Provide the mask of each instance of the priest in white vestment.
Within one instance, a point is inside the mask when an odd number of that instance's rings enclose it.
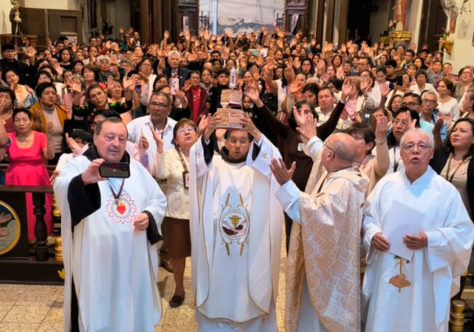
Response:
[[[242,119],[243,130],[236,129],[228,130],[225,137],[225,146],[219,155],[215,154],[211,136],[219,119],[217,115],[205,119],[209,124],[203,135],[191,149],[190,178],[191,230],[192,250],[192,277],[196,308],[195,316],[199,331],[277,331],[275,308],[278,289],[279,265],[281,250],[281,229],[283,221],[283,213],[274,197],[274,192],[278,186],[270,171],[269,165],[272,158],[281,156],[278,151],[255,127],[249,117]]]
[[[166,198],[147,170],[139,163],[130,159],[125,150],[127,139],[126,127],[119,118],[108,118],[97,126],[93,144],[83,155],[73,159],[67,163],[54,183],[54,189],[62,217],[61,224],[64,263],[66,272],[64,298],[64,331],[124,331],[154,331],[154,326],[160,321],[161,315],[160,298],[156,282],[158,267],[156,244],[160,238],[160,225],[166,209]],[[130,170],[130,178],[101,178],[99,168],[105,162],[128,162]]]
[[[433,171],[428,165],[433,155],[433,137],[420,129],[412,129],[405,133],[401,141],[401,156],[406,170],[387,175],[378,183],[368,198],[364,209],[363,234],[364,245],[367,250],[367,267],[362,290],[364,308],[367,312],[365,318],[365,330],[369,332],[373,331],[396,332],[423,332],[448,331],[449,321],[450,298],[458,292],[459,276],[466,271],[473,243],[473,226],[458,192],[454,186]]]
[[[299,191],[291,179],[294,168],[287,170],[281,160],[272,160],[271,168],[277,180],[283,186],[277,191],[277,196],[286,213],[295,221],[292,228],[287,269],[285,326],[287,331],[310,331],[315,332],[360,331],[360,258],[359,249],[362,214],[361,208],[369,180],[352,167],[357,153],[357,143],[351,136],[341,133],[330,135],[324,146],[318,138],[316,143],[322,151],[317,155],[305,193]]]

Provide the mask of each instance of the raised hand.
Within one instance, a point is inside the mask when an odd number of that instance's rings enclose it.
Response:
[[[163,144],[164,146],[163,139],[160,133],[157,132],[154,127],[150,124],[149,125],[149,126],[156,144],[158,153],[163,153]],[[143,138],[143,135],[142,136]]]
[[[293,162],[291,168],[288,170],[285,165],[282,159],[281,158],[275,159],[277,158],[273,158],[270,165],[270,168],[275,178],[280,185],[282,185],[287,182],[291,180],[293,175],[296,168],[296,162]]]
[[[221,121],[221,117],[216,114],[215,114],[211,116],[210,115],[208,124],[204,131],[204,138],[206,141],[209,140],[212,134],[216,129],[217,124]]]
[[[381,95],[382,97],[386,97],[389,93],[390,92],[389,83],[387,82],[385,83],[380,85],[380,89]]]
[[[249,97],[251,101],[255,104],[260,100],[260,95],[258,89],[255,84],[251,84],[247,85],[244,91],[244,94],[248,97]]]
[[[142,135],[138,143],[138,149],[143,150],[141,151],[146,151],[148,149],[149,145],[149,143],[145,136]]]
[[[83,183],[86,185],[96,183],[100,181],[106,180],[106,179],[100,176],[99,169],[101,165],[105,162],[105,160],[101,158],[92,161],[87,168],[83,171],[82,176]]]
[[[362,80],[361,81],[360,88],[364,95],[367,95],[371,89],[372,85],[373,82],[371,78],[366,78]]]
[[[210,118],[212,116],[208,115],[202,115],[199,120],[198,123],[198,133],[201,134],[205,131],[209,124]]]
[[[51,122],[47,122],[46,129],[46,135],[49,137],[53,135],[54,123],[50,121]]]
[[[375,136],[377,140],[382,140],[386,139],[386,136],[390,127],[388,121],[388,119],[384,116],[385,117],[378,118],[376,122]]]
[[[70,137],[68,133],[66,133],[65,136],[66,142],[71,151],[72,151],[73,155],[77,155],[76,156],[81,154],[81,148],[78,144],[74,139]]]
[[[240,122],[243,127],[243,129],[247,131],[248,133],[254,137],[255,141],[259,142],[261,140],[262,136],[261,132],[257,129],[252,120],[249,114],[245,113],[244,112],[244,116],[241,118],[241,122]]]
[[[80,94],[82,91],[82,84],[78,82],[72,82],[71,86],[70,87],[73,94]]]
[[[444,123],[444,122],[443,118],[438,118],[434,125],[433,129],[432,131],[434,136],[439,135],[440,135],[442,127]]]
[[[293,112],[297,125],[296,131],[299,133],[301,141],[306,144],[309,140],[317,135],[317,121],[312,114],[297,113],[296,108],[297,107],[293,107]]]
[[[341,92],[342,91],[341,99],[343,102],[355,92],[355,85],[351,79],[346,78],[346,79],[343,84],[342,88]]]
[[[126,90],[134,91],[135,89],[136,82],[136,78],[129,77],[126,75],[125,74],[123,81],[123,89]]]

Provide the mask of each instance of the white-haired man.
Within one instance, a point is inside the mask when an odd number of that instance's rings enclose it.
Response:
[[[165,68],[164,73],[168,79],[173,78],[179,78],[179,88],[181,89],[184,85],[184,84],[190,73],[190,71],[186,68],[181,68],[180,65],[181,55],[177,50],[173,50],[168,53],[168,66]]]
[[[448,331],[450,297],[458,291],[454,283],[467,268],[473,243],[473,226],[458,192],[454,186],[433,171],[428,163],[433,156],[433,137],[421,129],[411,129],[404,134],[401,140],[401,156],[405,166],[404,170],[387,175],[376,186],[367,200],[364,212],[363,239],[367,252],[367,268],[362,289],[363,303],[367,310],[365,325],[365,331]]]

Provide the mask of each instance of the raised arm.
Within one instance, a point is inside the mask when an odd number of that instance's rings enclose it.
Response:
[[[245,95],[249,97],[255,105],[255,110],[256,114],[264,119],[267,123],[270,129],[276,134],[281,137],[286,138],[288,134],[289,127],[279,121],[273,114],[264,104],[260,98],[259,93],[257,88],[254,84],[250,84],[244,91]]]

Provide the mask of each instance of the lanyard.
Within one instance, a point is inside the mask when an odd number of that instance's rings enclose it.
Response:
[[[178,154],[179,157],[184,170],[184,172],[189,172],[188,169],[187,164],[184,159],[181,149],[178,146],[177,150]]]
[[[450,154],[448,161],[448,163],[446,173],[446,177],[445,175],[446,180],[452,183],[454,176],[459,169],[464,163],[465,162],[464,160],[459,163],[451,175],[450,177],[449,174],[451,168],[452,154]]]
[[[108,183],[110,189],[114,198],[114,201],[115,205],[119,205],[119,199],[121,195],[124,185],[125,178],[124,180],[123,178],[122,183],[117,194],[115,192],[112,187],[110,183]]]

